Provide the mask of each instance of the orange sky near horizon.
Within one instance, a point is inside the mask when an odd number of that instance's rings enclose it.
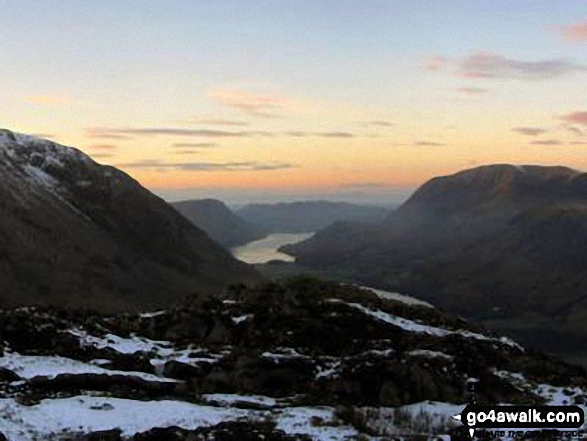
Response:
[[[26,21],[19,20],[23,3],[8,1],[0,19],[1,56],[0,73],[0,127],[32,134],[81,149],[101,163],[119,167],[147,187],[167,197],[200,198],[218,194],[237,200],[289,195],[384,201],[401,199],[430,178],[481,165],[496,163],[558,165],[587,171],[587,34],[587,2],[576,0],[562,3],[540,0],[473,2],[466,0],[436,2],[427,0],[354,2],[347,0],[277,2],[220,0],[216,2],[174,0],[164,3],[145,0],[139,10],[122,1],[84,2],[62,0],[53,5],[35,3]]]

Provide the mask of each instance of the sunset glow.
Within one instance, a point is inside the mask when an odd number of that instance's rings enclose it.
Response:
[[[0,126],[80,148],[101,163],[117,166],[157,193],[169,199],[219,196],[232,202],[282,198],[322,197],[385,202],[398,201],[430,177],[488,163],[559,164],[587,171],[587,4],[582,0],[561,2],[539,1],[352,1],[143,1],[140,8],[127,1],[82,2],[71,0],[41,3],[25,0],[3,3],[0,25],[2,63],[0,69]],[[36,5],[23,17],[25,3]]]

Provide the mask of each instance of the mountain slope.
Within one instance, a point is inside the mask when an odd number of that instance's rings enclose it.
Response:
[[[587,335],[587,327],[582,319],[587,311],[584,294],[587,290],[587,270],[582,263],[587,261],[587,175],[564,167],[553,167],[496,165],[467,170],[454,175],[432,179],[415,192],[413,196],[377,226],[363,226],[340,223],[323,230],[306,242],[287,247],[283,250],[295,255],[299,262],[324,269],[343,272],[367,283],[421,296],[466,316],[486,320],[505,320],[504,328],[519,327],[518,319],[528,312],[537,315],[542,327],[545,323],[539,317],[552,317],[547,327],[572,332],[576,338]]]
[[[222,201],[211,199],[204,199],[200,200],[190,200],[172,203],[171,205],[195,225],[205,231],[214,240],[227,248],[238,246],[261,238],[266,235],[262,228],[249,224],[233,212]]]
[[[191,292],[218,292],[230,281],[259,279],[255,271],[236,260],[167,204],[124,173],[112,167],[101,166],[79,151],[47,141],[2,130],[0,134],[0,293],[0,305],[48,304],[86,306],[106,310],[164,305]]]
[[[252,204],[245,206],[237,211],[238,215],[249,223],[261,226],[272,233],[298,233],[313,232],[326,227],[336,221],[353,221],[370,223],[382,221],[389,213],[389,209],[381,207],[363,205],[341,202],[319,201],[304,201],[288,203],[268,204]]]
[[[398,439],[417,440],[432,438],[421,435],[452,435],[452,439],[471,439],[463,435],[464,427],[450,417],[462,410],[471,398],[470,385],[475,383],[475,398],[479,404],[578,405],[585,409],[587,386],[586,370],[527,350],[508,338],[497,336],[462,319],[407,298],[350,286],[297,278],[282,283],[232,289],[219,299],[188,299],[185,303],[150,313],[105,316],[84,311],[49,308],[24,308],[0,311],[0,410],[0,431],[10,440],[48,439],[69,440],[219,440],[332,441]]]

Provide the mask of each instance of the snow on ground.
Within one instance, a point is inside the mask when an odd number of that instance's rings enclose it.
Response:
[[[244,315],[235,317],[232,317],[232,321],[237,325],[244,321],[253,316],[252,314],[248,314]]]
[[[104,337],[95,337],[80,329],[73,329],[68,331],[73,335],[79,338],[81,346],[92,346],[99,349],[110,348],[122,354],[133,354],[140,351],[147,352],[154,352],[161,356],[169,356],[175,352],[171,343],[166,341],[155,341],[142,337],[131,334],[128,338],[121,337],[113,334],[108,334]]]
[[[453,331],[428,325],[424,325],[405,318],[393,315],[377,309],[372,310],[358,303],[350,303],[336,298],[332,298],[327,300],[332,303],[342,303],[359,310],[365,314],[408,331],[418,333],[425,333],[434,336],[441,337],[445,337],[449,335],[460,335],[467,338],[471,338],[488,341],[494,341],[523,350],[521,346],[506,337],[502,337],[498,339],[489,337],[484,335],[465,330],[459,330]]]
[[[355,429],[350,426],[338,425],[337,424],[329,425],[334,419],[334,412],[332,408],[324,407],[295,407],[293,408],[288,408],[278,411],[275,417],[277,428],[282,430],[289,434],[305,434],[311,436],[314,440],[327,441],[337,441],[357,439],[358,433]]]
[[[408,355],[411,356],[431,358],[443,358],[447,360],[452,360],[455,358],[454,357],[443,352],[427,350],[421,349],[417,349],[419,350],[415,350],[408,352]]]
[[[148,312],[142,313],[138,316],[141,318],[151,318],[163,315],[167,312],[164,310],[160,310],[158,311]]]
[[[287,359],[298,359],[302,358],[305,359],[309,357],[308,356],[300,353],[295,350],[296,349],[283,347],[278,347],[274,348],[272,352],[267,351],[261,354],[262,357],[269,359],[278,363],[282,360]]]
[[[248,416],[257,420],[263,415],[259,412],[249,411],[231,408],[204,406],[183,402],[165,400],[161,401],[137,401],[118,398],[82,396],[61,399],[46,399],[33,406],[22,406],[12,399],[0,399],[0,431],[12,441],[29,441],[35,436],[51,440],[53,435],[67,431],[81,431],[85,433],[120,428],[125,436],[131,436],[139,432],[147,431],[155,427],[165,427],[176,426],[191,430],[205,426],[210,426]]]
[[[314,440],[337,441],[356,439],[357,433],[352,427],[341,425],[328,425],[333,419],[333,408],[294,407],[268,411],[246,410],[227,407],[216,407],[168,400],[156,401],[137,401],[126,399],[81,395],[76,397],[57,399],[46,399],[34,406],[24,406],[11,399],[0,399],[0,431],[12,441],[28,441],[35,438],[52,439],[67,432],[82,432],[86,433],[120,428],[124,437],[129,437],[137,433],[147,431],[155,427],[166,427],[177,426],[189,430],[216,425],[223,422],[245,419],[251,421],[274,419],[278,428],[289,434],[309,434]],[[265,397],[255,397],[262,402],[272,399]],[[229,401],[237,396],[223,395]]]
[[[334,361],[328,362],[325,367],[318,366],[318,372],[316,375],[316,380],[321,378],[328,379],[333,378],[339,375],[339,371],[341,367],[341,362],[340,360]]]
[[[217,403],[223,406],[231,406],[237,403],[241,403],[258,404],[269,407],[273,407],[277,405],[277,400],[271,397],[231,394],[226,394],[216,393],[214,394],[205,394],[200,397],[209,403]]]
[[[221,353],[212,353],[204,349],[190,347],[186,349],[172,352],[159,358],[150,359],[150,364],[155,367],[157,372],[161,372],[167,362],[174,361],[194,366],[196,366],[202,363],[206,363],[211,364],[219,362],[230,351],[224,351]]]
[[[39,376],[43,376],[52,379],[61,374],[78,374],[122,375],[125,376],[138,377],[147,381],[160,382],[177,382],[172,379],[160,378],[154,375],[141,372],[135,372],[112,370],[102,368],[98,366],[67,358],[58,356],[43,356],[21,355],[17,353],[5,353],[3,357],[0,357],[0,367],[11,371],[25,379],[30,379]]]
[[[429,303],[419,299],[401,294],[396,292],[390,292],[368,287],[362,286],[358,287],[372,292],[382,299],[398,301],[409,305],[418,306],[422,306],[431,308],[435,307]]]

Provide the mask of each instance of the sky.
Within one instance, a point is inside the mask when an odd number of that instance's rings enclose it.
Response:
[[[587,171],[587,0],[515,0],[268,0],[125,0],[0,0],[0,127],[36,135],[79,148],[101,163],[118,167],[167,200],[215,197],[232,204],[260,201],[327,199],[383,204],[401,201],[427,179],[490,163],[561,165]]]

